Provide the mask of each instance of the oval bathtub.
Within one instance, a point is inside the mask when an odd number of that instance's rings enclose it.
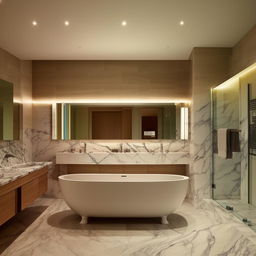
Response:
[[[64,199],[70,208],[82,217],[81,223],[87,223],[87,217],[91,216],[96,217],[162,217],[162,224],[168,223],[167,216],[178,208],[184,200],[187,192],[189,178],[185,176],[177,175],[149,174],[68,174],[59,176],[59,183]]]

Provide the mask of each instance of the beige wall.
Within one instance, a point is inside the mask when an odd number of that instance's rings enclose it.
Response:
[[[58,100],[67,99],[119,99],[160,99],[164,100],[173,99],[190,99],[190,61],[186,60],[184,61],[33,61],[33,94],[34,100],[45,100],[54,99]]]
[[[23,158],[28,161],[32,159],[31,133],[32,125],[32,106],[31,102],[32,98],[32,61],[24,61],[20,60],[14,56],[0,48],[0,78],[14,84],[14,98],[23,104],[23,110],[21,114],[22,123],[21,130],[21,134],[20,141],[15,142],[19,149],[19,153],[16,149],[19,159]],[[4,142],[0,140],[0,146],[2,143],[4,147]]]
[[[256,62],[256,24],[232,49],[232,55],[230,69],[230,75],[232,76],[241,71],[252,64]]]

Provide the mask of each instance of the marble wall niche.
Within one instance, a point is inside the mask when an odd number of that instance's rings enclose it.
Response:
[[[219,157],[217,153],[213,152],[212,166],[213,176],[213,182],[216,188],[213,191],[213,199],[240,199],[241,177],[241,152],[233,153],[232,159],[224,159]],[[240,128],[239,105],[240,93],[240,88],[239,79],[233,82],[222,88],[217,88],[213,89],[212,95],[213,103],[213,120],[212,126],[213,130],[217,133],[217,129],[222,128],[236,129],[239,130]]]
[[[194,49],[191,55],[192,65],[192,95],[191,118],[191,132],[190,155],[191,162],[190,163],[190,198],[196,202],[197,201],[204,198],[211,198],[211,167],[212,150],[211,127],[211,98],[210,89],[228,79],[229,64],[231,53],[231,48],[194,48]]]
[[[20,140],[16,141],[0,141],[0,166],[7,166],[23,162],[32,160],[32,145],[31,143],[32,125],[32,65],[31,61],[24,61],[20,60],[14,56],[5,51],[0,48],[0,78],[7,81],[13,83],[14,87],[14,94],[15,100],[22,103],[23,107],[22,108],[23,110],[21,116],[22,121],[21,132]]]

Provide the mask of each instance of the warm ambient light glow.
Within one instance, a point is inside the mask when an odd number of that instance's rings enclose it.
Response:
[[[254,63],[254,64],[245,69],[229,79],[216,87],[213,88],[213,90],[219,90],[224,89],[236,82],[238,82],[239,78],[255,70],[256,72],[256,63]]]
[[[124,20],[123,22],[122,20],[122,26],[126,26],[127,24],[128,23]]]
[[[35,26],[39,25],[38,24],[37,21],[33,20],[35,21],[32,21],[32,25]]]
[[[183,26],[185,24],[183,20],[181,20],[179,24],[181,25],[179,26]]]
[[[60,100],[34,100],[30,103],[37,104],[47,104],[66,103],[70,103],[77,104],[75,103],[94,104],[168,104],[172,103],[177,104],[183,103],[185,104],[189,104],[191,103],[190,100],[184,99],[164,100],[133,100],[129,99],[125,100],[107,99],[103,100],[94,99],[84,100],[85,99],[78,100],[80,99],[75,100],[65,99],[67,100],[64,99]]]
[[[180,125],[181,129],[181,134],[180,136],[181,140],[188,140],[188,130],[189,126],[188,117],[188,107],[181,107],[181,117],[180,121],[181,121]]]
[[[64,21],[65,26],[69,26],[70,24],[70,22],[66,20],[65,23]]]

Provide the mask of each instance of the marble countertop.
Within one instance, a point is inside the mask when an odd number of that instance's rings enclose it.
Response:
[[[163,165],[164,164],[189,164],[189,152],[170,152],[166,153],[156,152],[136,152],[122,153],[104,152],[82,153],[60,152],[56,154],[56,163],[59,164],[106,164],[111,164],[109,165],[118,164],[137,164],[135,165],[144,164],[155,164],[153,165],[159,164]]]
[[[0,186],[6,185],[7,184],[19,178],[27,175],[42,168],[46,166],[49,166],[53,163],[51,162],[27,162],[29,163],[24,163],[16,165],[10,167],[6,167],[0,168]]]

